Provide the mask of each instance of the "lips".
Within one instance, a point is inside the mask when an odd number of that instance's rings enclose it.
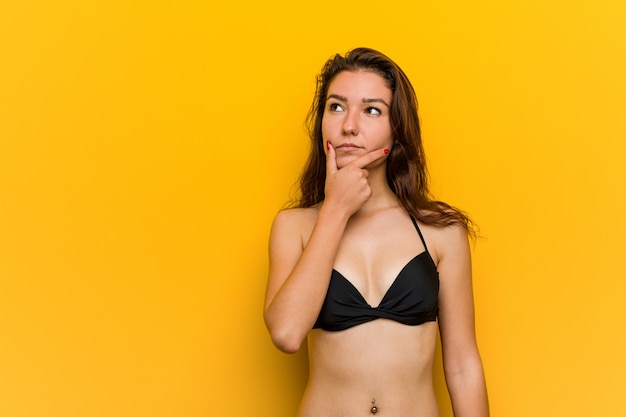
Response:
[[[357,150],[363,148],[353,143],[343,143],[336,147],[337,150],[348,151]]]

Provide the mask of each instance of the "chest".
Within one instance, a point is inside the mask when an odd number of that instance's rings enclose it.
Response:
[[[395,222],[391,221],[371,222],[365,224],[356,222],[348,225],[338,249],[333,268],[355,287],[370,305],[378,305],[387,292],[393,285],[398,277],[417,255],[425,252],[425,248],[414,225],[410,220],[408,222],[400,221]]]

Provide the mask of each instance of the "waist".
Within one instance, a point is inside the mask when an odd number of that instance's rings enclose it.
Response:
[[[430,386],[417,390],[409,391],[405,388],[397,392],[380,392],[369,395],[365,394],[339,397],[336,393],[329,393],[324,390],[318,390],[308,386],[300,406],[298,417],[332,417],[336,416],[351,417],[439,417],[439,411],[437,401],[433,390]],[[372,407],[376,407],[376,412],[372,412]]]
[[[376,381],[358,381],[354,379],[348,384],[342,384],[337,381],[324,380],[312,376],[306,389],[300,406],[299,417],[329,417],[333,416],[350,417],[439,417],[438,406],[431,379],[424,379],[414,380],[410,383],[403,383],[401,379],[390,380],[386,379],[380,379]],[[372,413],[372,407],[376,407],[376,412]]]

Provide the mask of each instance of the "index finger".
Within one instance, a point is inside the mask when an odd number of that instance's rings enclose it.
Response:
[[[335,150],[331,143],[328,141],[326,142],[327,150],[327,154],[326,165],[327,175],[330,174],[332,175],[338,171],[337,165],[336,162],[336,155]]]
[[[364,168],[368,165],[377,160],[389,154],[389,149],[378,149],[361,156],[352,162],[351,161],[350,165],[354,165],[359,168]]]

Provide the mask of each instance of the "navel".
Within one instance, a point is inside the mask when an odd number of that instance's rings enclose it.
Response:
[[[376,400],[374,399],[372,399],[371,403],[372,405],[370,411],[372,414],[376,414],[378,412],[378,408],[375,403]]]

